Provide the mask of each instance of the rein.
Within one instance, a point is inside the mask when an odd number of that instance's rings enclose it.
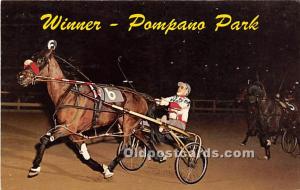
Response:
[[[91,82],[91,80],[83,73],[76,67],[69,62],[59,56],[55,54],[54,56],[56,56],[54,57],[60,60],[64,63],[71,67],[73,69],[82,76],[88,81]]]
[[[97,84],[92,82],[88,82],[76,80],[73,80],[61,78],[48,77],[42,76],[38,76],[38,75],[34,77],[33,84],[35,81],[39,82],[58,82],[70,84],[76,85],[75,84],[81,85],[92,86],[98,85],[96,86],[114,86],[114,85]],[[117,88],[122,91],[127,92],[129,92],[134,94],[143,96],[143,97],[152,102],[155,102],[155,99],[148,95],[143,93],[138,92],[129,88],[124,87],[120,86],[115,86]]]
[[[43,82],[60,82],[70,84],[75,84],[90,85],[96,85],[95,83],[91,82],[87,82],[75,80],[73,80],[61,78],[48,77],[42,76],[37,75],[37,76],[34,77],[34,81]]]

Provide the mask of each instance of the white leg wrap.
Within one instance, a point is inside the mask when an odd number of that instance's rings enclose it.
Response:
[[[109,170],[107,165],[103,164],[102,166],[104,171],[103,173],[105,178],[106,178],[106,179],[111,177],[115,174]]]
[[[83,156],[85,160],[89,160],[90,158],[90,156],[87,150],[87,147],[85,143],[83,143],[80,148],[80,149],[79,153]]]
[[[41,170],[41,167],[40,166],[37,168],[31,168],[30,170],[34,172],[38,172],[38,174]]]
[[[29,170],[28,177],[32,177],[36,176],[40,173],[41,169],[41,167],[37,167],[39,168],[32,168]]]

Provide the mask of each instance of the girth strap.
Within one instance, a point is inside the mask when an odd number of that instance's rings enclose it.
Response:
[[[92,90],[94,91],[93,93],[98,95],[95,98],[99,101],[94,101],[94,109],[93,114],[92,125],[95,130],[95,134],[96,133],[96,129],[98,121],[100,116],[101,110],[103,104],[102,103],[101,97],[99,96],[97,92],[95,92],[97,88],[96,86],[93,86]]]
[[[96,98],[100,101],[95,101],[94,105],[94,109],[92,122],[93,128],[96,128],[97,126],[98,120],[100,116],[101,110],[103,103],[102,105],[101,97],[99,96]]]

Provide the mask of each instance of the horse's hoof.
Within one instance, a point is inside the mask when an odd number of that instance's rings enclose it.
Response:
[[[241,146],[245,146],[247,144],[245,143],[240,143]]]
[[[30,169],[27,177],[30,178],[37,176],[40,172],[41,168],[40,166],[36,168],[32,168]]]
[[[108,165],[107,167],[104,163],[103,166],[103,168],[104,172],[103,172],[105,180],[106,179],[110,178],[115,174],[109,170]]]
[[[164,157],[160,157],[162,158],[158,161],[161,163],[166,162],[167,161],[167,157],[166,156],[162,156]]]
[[[265,161],[266,160],[267,160],[271,159],[267,156],[264,156]]]
[[[151,158],[153,159],[152,160],[156,162],[161,163],[165,162],[167,159],[167,157],[165,156],[160,157],[156,156]]]

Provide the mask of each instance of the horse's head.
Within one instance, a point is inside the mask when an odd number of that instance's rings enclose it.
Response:
[[[252,104],[257,103],[266,97],[266,92],[264,86],[261,82],[254,82],[253,84],[249,85],[245,88],[241,90],[240,89],[240,94],[236,97],[238,103],[242,103],[243,102],[248,104]]]
[[[29,85],[34,83],[35,77],[35,76],[39,75],[41,76],[45,75],[45,74],[47,70],[48,64],[54,53],[54,51],[58,43],[54,40],[49,40],[47,49],[45,49],[39,52],[34,54],[30,59],[25,60],[24,65],[24,70],[20,72],[17,74],[17,78],[18,82],[21,86],[26,87]]]
[[[264,86],[261,82],[257,81],[255,82],[251,85],[249,86],[248,91],[248,97],[249,103],[254,104],[252,103],[257,103],[264,99],[266,99],[266,92]]]

